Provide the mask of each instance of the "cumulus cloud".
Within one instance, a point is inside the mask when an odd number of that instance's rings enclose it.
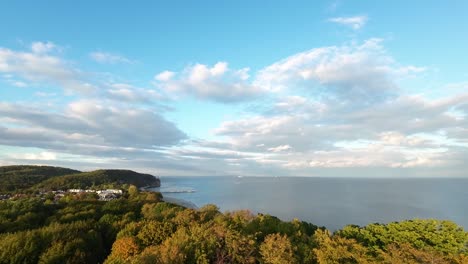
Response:
[[[52,42],[35,42],[31,44],[31,51],[17,51],[0,47],[0,73],[4,73],[3,80],[11,86],[23,88],[36,84],[56,87],[63,90],[68,95],[73,94],[88,97],[103,97],[114,100],[131,103],[145,103],[154,102],[162,98],[160,94],[153,89],[147,89],[136,87],[130,84],[122,82],[115,82],[112,80],[120,78],[106,78],[98,79],[99,73],[87,72],[81,70],[75,67],[73,62],[68,61],[56,54],[51,54],[52,51],[61,49]],[[96,58],[102,59],[102,62],[124,62],[126,58],[106,56],[110,54],[104,53],[102,54],[94,54]]]
[[[284,90],[301,87],[320,97],[336,98],[342,100],[362,101],[370,103],[382,100],[399,92],[395,80],[395,76],[400,76],[405,72],[423,70],[417,67],[399,66],[386,52],[380,39],[370,39],[359,45],[355,44],[346,45],[339,47],[335,46],[318,48],[296,54],[266,67],[259,72],[254,83],[259,86],[269,90]]]
[[[468,126],[464,118],[457,118],[451,114],[452,109],[462,107],[468,99],[464,93],[437,99],[430,99],[419,96],[400,96],[387,99],[379,105],[349,108],[329,102],[319,102],[300,96],[290,96],[271,106],[275,111],[268,111],[266,115],[257,115],[232,121],[225,121],[214,131],[216,135],[226,137],[229,144],[219,146],[241,152],[270,153],[268,160],[279,160],[283,162],[271,163],[296,173],[300,170],[307,174],[307,169],[320,168],[414,168],[448,166],[453,162],[447,153],[451,153],[456,149],[465,146],[466,136],[462,134]],[[276,108],[285,109],[281,112]]]
[[[50,83],[58,86],[70,92],[89,93],[97,88],[85,79],[82,75],[79,70],[73,68],[68,62],[57,56],[48,53],[55,48],[55,44],[50,43],[34,42],[31,47],[32,51],[16,51],[4,48],[0,48],[0,73],[18,76],[29,82]],[[21,81],[21,83],[27,84]]]
[[[20,51],[0,47],[0,72],[4,81],[12,86],[21,87],[29,86],[38,101],[32,102],[0,102],[0,145],[26,149],[23,154],[4,156],[5,162],[14,163],[67,164],[71,166],[94,168],[106,164],[110,167],[114,167],[123,160],[141,161],[146,167],[151,159],[155,165],[149,167],[161,166],[169,171],[182,167],[175,164],[171,158],[162,153],[163,149],[179,145],[188,136],[162,115],[169,107],[163,104],[170,102],[153,87],[149,89],[138,87],[127,83],[117,76],[79,70],[75,63],[65,60],[62,56],[60,47],[51,42],[36,42],[31,44],[30,50]],[[63,90],[66,95],[75,95],[72,102],[56,101],[64,95],[57,88]],[[31,152],[30,147],[40,151]],[[39,86],[45,90],[34,90]],[[57,155],[55,160],[51,154]]]
[[[175,73],[170,71],[163,71],[155,76],[156,81],[167,82],[169,81],[174,77]]]
[[[321,98],[354,101],[358,100],[369,104],[379,102],[400,92],[396,79],[425,71],[427,68],[410,65],[400,65],[388,54],[382,43],[382,39],[373,38],[360,43],[353,43],[340,46],[321,47],[298,53],[265,67],[257,72],[251,77],[248,68],[237,70],[229,69],[227,62],[219,62],[212,66],[197,64],[187,67],[180,72],[164,71],[154,76],[157,86],[170,93],[178,95],[191,95],[197,98],[223,102],[237,102],[255,98],[262,94],[272,95],[301,89]]]
[[[304,113],[311,115],[313,114],[315,118],[320,118],[320,116],[328,110],[328,106],[324,103],[317,100],[312,100],[303,96],[294,96],[288,96],[280,98],[271,106],[271,109],[267,109],[264,114],[271,115],[277,115],[281,114],[286,115],[304,115]]]
[[[33,53],[39,53],[39,54],[43,53],[47,53],[52,51],[58,49],[58,46],[51,42],[42,42],[38,41],[40,42],[33,42],[31,45],[31,49]]]
[[[131,108],[121,105],[110,105],[106,102],[86,100],[71,102],[61,113],[45,111],[41,109],[18,104],[0,103],[0,120],[4,123],[0,127],[0,144],[5,145],[35,147],[51,150],[62,151],[75,154],[97,155],[104,153],[117,155],[117,151],[127,150],[124,152],[152,150],[177,144],[187,136],[173,124],[166,120],[157,113],[145,109]]]
[[[362,28],[367,22],[368,21],[368,17],[366,16],[354,16],[350,17],[339,17],[331,18],[327,21],[331,22],[346,26],[352,28],[353,30],[357,30]]]
[[[108,85],[107,92],[105,96],[110,99],[126,102],[133,103],[154,103],[164,98],[163,96],[155,90],[136,87],[132,85],[124,83],[114,83]]]
[[[350,127],[344,126],[317,126],[309,121],[306,116],[298,116],[280,115],[278,116],[256,116],[234,121],[228,121],[224,122],[214,131],[216,135],[228,137],[233,148],[239,151],[252,151],[268,153],[280,146],[287,146],[299,152],[333,147],[333,140],[349,138],[356,138],[349,134]]]
[[[92,59],[97,62],[103,64],[109,64],[128,63],[133,63],[135,62],[123,56],[110,53],[106,52],[99,52],[97,51],[90,53],[91,60]]]
[[[169,71],[163,71],[155,76],[156,85],[167,92],[174,94],[181,94],[190,95],[200,99],[228,103],[249,100],[265,92],[261,87],[253,85],[249,82],[249,69],[245,68],[237,70],[229,69],[227,62],[219,62],[211,67],[203,64],[197,64],[186,67],[183,71],[178,73]]]

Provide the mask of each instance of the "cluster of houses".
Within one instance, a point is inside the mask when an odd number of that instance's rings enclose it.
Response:
[[[87,190],[81,189],[69,189],[68,192],[71,193],[97,193],[98,197],[99,195],[99,200],[106,201],[107,201],[119,198],[123,193],[122,190],[118,189],[111,189],[99,190],[95,190],[85,189]]]
[[[67,194],[71,193],[73,194],[92,193],[96,193],[101,201],[109,201],[115,199],[117,199],[122,196],[123,192],[122,190],[118,189],[93,190],[87,189],[70,189],[66,191],[64,190],[60,190],[49,192],[50,193],[54,194],[54,200],[57,201],[59,200]],[[16,194],[12,195],[6,194],[0,194],[0,200],[5,200],[19,198],[28,196],[25,194]],[[37,196],[42,197],[48,193],[48,192],[40,192]]]

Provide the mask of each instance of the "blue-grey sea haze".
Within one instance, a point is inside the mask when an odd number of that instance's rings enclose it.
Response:
[[[364,225],[376,222],[385,223],[407,219],[418,218],[432,218],[452,220],[468,230],[468,179],[429,178],[425,179],[416,178],[406,179],[334,178],[280,177],[162,177],[162,187],[154,189],[161,191],[165,197],[182,199],[192,203],[199,207],[211,203],[220,207],[221,211],[245,209],[249,209],[255,213],[267,213],[285,220],[296,218],[335,230],[340,228],[347,224],[353,224]]]

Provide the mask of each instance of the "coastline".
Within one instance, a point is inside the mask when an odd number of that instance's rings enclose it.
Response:
[[[187,208],[196,210],[199,208],[195,204],[189,201],[183,199],[171,197],[166,197],[162,192],[158,190],[159,191],[154,190],[154,188],[159,188],[161,187],[161,183],[160,180],[158,185],[150,185],[144,186],[140,188],[138,188],[142,191],[157,192],[161,193],[162,197],[162,201],[175,204]]]
[[[189,209],[193,209],[195,210],[200,209],[195,204],[189,201],[182,199],[170,197],[165,197],[163,194],[163,199],[161,199],[165,202],[176,204],[187,208]]]

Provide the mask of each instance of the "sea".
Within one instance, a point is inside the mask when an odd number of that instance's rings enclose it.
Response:
[[[386,223],[417,218],[425,219],[430,218],[451,220],[468,230],[468,178],[399,178],[395,179],[345,178],[289,177],[243,177],[239,176],[221,177],[161,177],[161,187],[152,189],[156,191],[160,191],[167,200],[182,203],[190,207],[198,208],[208,204],[216,204],[222,212],[247,209],[255,213],[271,214],[287,222],[295,218],[320,226],[324,226],[333,231],[350,224],[363,226],[372,223]]]

